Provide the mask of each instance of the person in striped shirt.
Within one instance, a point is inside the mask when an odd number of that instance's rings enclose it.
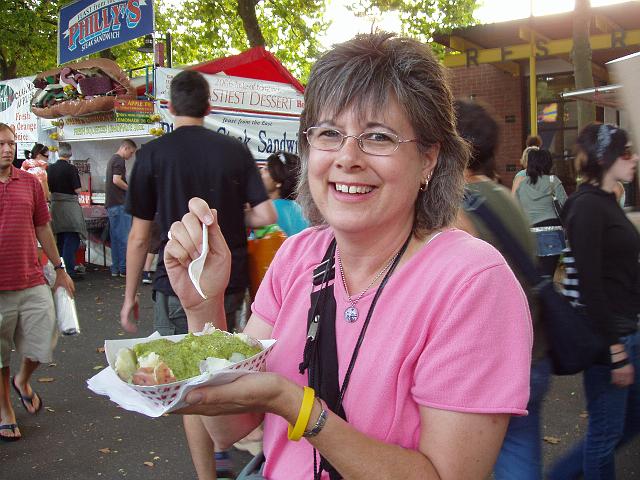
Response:
[[[43,189],[36,177],[13,166],[16,146],[15,132],[7,125],[0,122],[0,441],[18,441],[22,437],[17,425],[15,412],[11,404],[9,387],[11,383],[27,413],[35,415],[42,409],[43,401],[30,386],[29,379],[41,363],[51,363],[53,349],[56,343],[55,314],[51,290],[46,283],[37,248],[38,241],[47,257],[55,266],[56,276],[53,288],[64,287],[73,295],[75,285],[64,269],[49,222],[50,218]],[[20,370],[14,378],[10,376],[10,355],[13,344],[22,358]]]

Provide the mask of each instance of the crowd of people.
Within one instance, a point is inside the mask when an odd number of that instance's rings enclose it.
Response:
[[[542,279],[552,279],[569,247],[575,262],[579,309],[604,344],[600,358],[583,372],[589,422],[586,436],[568,454],[546,470],[551,479],[615,479],[614,451],[640,433],[640,235],[621,207],[617,189],[636,175],[638,157],[625,130],[606,124],[590,124],[579,133],[576,147],[580,186],[570,197],[553,170],[552,156],[538,136],[528,138],[511,191],[495,181],[499,128],[486,107],[476,102],[454,100],[443,68],[426,44],[379,33],[358,36],[329,50],[314,64],[305,93],[305,106],[301,116],[299,154],[275,152],[260,171],[245,145],[204,127],[211,92],[203,75],[187,70],[172,78],[169,109],[175,118],[173,131],[140,147],[126,139],[108,163],[106,187],[112,250],[111,275],[127,277],[120,320],[123,330],[135,333],[139,284],[153,282],[154,328],[164,336],[201,330],[206,321],[228,331],[238,330],[248,285],[247,230],[276,224],[288,237],[275,255],[251,305],[251,314],[244,332],[258,339],[277,339],[264,372],[246,375],[229,384],[190,391],[183,413],[185,433],[199,480],[234,476],[226,451],[251,432],[263,431],[263,451],[237,476],[242,479],[451,478],[541,479],[545,475],[541,451],[541,408],[554,368],[545,326],[545,310],[538,301],[536,288],[513,255],[514,248],[536,266]],[[36,414],[44,403],[28,382],[38,363],[50,361],[55,342],[52,298],[38,261],[37,240],[57,272],[54,286],[74,292],[74,254],[84,232],[77,197],[80,185],[69,144],[59,143],[57,162],[48,168],[47,188],[35,177],[12,165],[16,144],[12,130],[0,123],[0,262],[12,266],[0,272],[0,440],[17,441],[21,436],[10,400],[11,384],[28,413]],[[203,224],[209,245],[198,294],[189,277],[188,264],[201,255]],[[12,345],[23,360],[15,378],[8,372]],[[35,146],[30,158],[47,155],[47,148]],[[157,265],[151,281],[150,269],[157,252]],[[18,235],[31,240],[14,245]],[[128,176],[127,160],[136,159]]]

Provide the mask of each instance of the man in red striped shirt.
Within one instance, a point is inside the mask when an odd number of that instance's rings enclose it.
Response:
[[[29,381],[33,373],[41,363],[52,361],[52,353],[56,342],[55,313],[51,291],[44,278],[43,269],[38,257],[37,240],[56,269],[54,288],[64,287],[73,295],[75,286],[65,271],[56,246],[56,242],[49,224],[50,218],[43,191],[35,176],[15,168],[12,164],[16,149],[15,134],[9,126],[0,122],[0,441],[15,441],[21,439],[10,397],[10,382],[18,395],[23,406],[28,413],[34,415],[39,412],[43,404],[42,399],[32,390]],[[21,367],[17,375],[11,379],[9,370],[11,349],[14,344],[22,358]]]

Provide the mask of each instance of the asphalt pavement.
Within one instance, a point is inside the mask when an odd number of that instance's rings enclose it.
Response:
[[[96,395],[86,387],[86,380],[108,365],[101,350],[105,339],[125,338],[135,336],[122,331],[119,324],[119,313],[124,293],[124,278],[111,278],[106,268],[90,266],[83,281],[77,282],[76,302],[83,333],[74,337],[62,337],[56,347],[54,364],[40,366],[33,376],[32,386],[44,399],[44,407],[38,416],[28,415],[12,391],[12,398],[23,440],[12,443],[0,443],[0,479],[14,480],[155,479],[195,479],[195,472],[189,455],[180,417],[170,415],[154,419],[123,410],[104,397]],[[543,445],[545,464],[549,464],[583,434],[587,424],[580,376],[555,378],[546,400],[543,415]],[[640,439],[636,439],[617,454],[618,479],[627,480],[640,478]],[[152,333],[151,287],[141,286],[140,309],[141,321],[138,336],[146,336]],[[233,451],[233,459],[238,470],[250,459],[249,454]],[[17,357],[11,361],[17,367]]]

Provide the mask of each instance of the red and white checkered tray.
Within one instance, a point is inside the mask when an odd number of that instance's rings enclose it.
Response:
[[[211,373],[206,373],[189,379],[161,385],[143,386],[130,384],[119,378],[114,369],[117,353],[122,348],[130,348],[137,343],[144,343],[161,338],[160,334],[156,332],[147,338],[112,340],[105,340],[105,352],[109,366],[87,381],[89,389],[98,394],[107,396],[124,409],[141,413],[153,417],[157,417],[169,412],[179,409],[187,405],[184,399],[187,393],[197,387],[208,385],[214,386],[229,383],[241,376],[248,373],[264,370],[265,361],[276,340],[260,340],[263,349],[260,353],[228,367]],[[186,335],[174,335],[161,337],[177,342]]]

